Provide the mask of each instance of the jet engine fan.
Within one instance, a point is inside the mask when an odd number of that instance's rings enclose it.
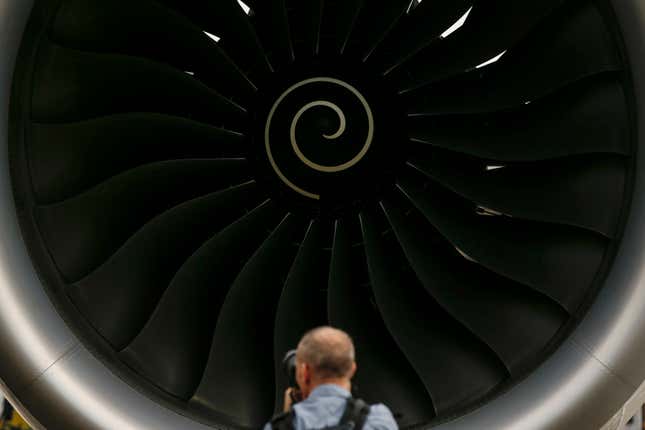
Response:
[[[390,0],[383,2],[360,0],[1,0],[0,98],[2,107],[0,173],[0,377],[2,387],[35,427],[93,429],[247,429],[260,427],[279,408],[286,384],[280,360],[307,329],[330,323],[352,334],[358,353],[357,394],[368,401],[389,404],[402,428],[472,429],[613,428],[628,419],[645,394],[645,321],[640,303],[645,303],[645,170],[642,166],[645,88],[645,6],[641,0]]]

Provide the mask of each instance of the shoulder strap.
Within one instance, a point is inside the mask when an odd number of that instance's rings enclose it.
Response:
[[[271,421],[271,428],[274,430],[294,430],[294,423],[295,413],[292,408],[289,412],[285,412],[278,415],[274,417]]]
[[[343,428],[347,423],[354,422],[353,430],[361,430],[364,425],[370,410],[370,407],[367,403],[360,399],[355,399],[350,397],[347,401],[345,411],[339,423],[339,427]]]

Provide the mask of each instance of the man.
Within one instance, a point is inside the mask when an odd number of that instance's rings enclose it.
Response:
[[[296,378],[298,389],[289,388],[285,393],[284,408],[285,413],[266,425],[264,430],[283,428],[292,428],[296,430],[305,430],[335,428],[342,422],[346,422],[349,416],[355,417],[354,422],[362,422],[362,430],[396,430],[398,427],[389,409],[381,404],[369,406],[359,401],[353,401],[351,394],[351,380],[356,371],[355,352],[351,338],[343,331],[329,327],[320,327],[308,332],[299,343],[296,354]],[[299,401],[292,408],[294,398]]]

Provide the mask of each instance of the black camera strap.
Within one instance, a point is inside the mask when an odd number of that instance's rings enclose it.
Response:
[[[329,427],[325,430],[361,430],[364,425],[370,410],[370,406],[362,400],[349,397],[347,401],[344,413],[338,425]],[[270,422],[273,430],[294,430],[295,413],[293,409],[291,411],[278,415]]]
[[[278,415],[274,417],[271,421],[271,426],[272,430],[293,430],[294,428],[295,412],[292,408],[290,411]]]
[[[361,399],[357,399],[350,397],[347,401],[345,411],[337,427],[332,427],[336,429],[344,429],[361,430],[364,425],[370,410],[370,406]],[[350,423],[354,425],[349,426]]]

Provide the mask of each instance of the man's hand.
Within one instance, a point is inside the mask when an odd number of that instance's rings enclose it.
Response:
[[[290,387],[285,391],[284,398],[284,404],[283,411],[288,412],[294,404],[302,400],[302,396],[300,390],[296,388]]]

